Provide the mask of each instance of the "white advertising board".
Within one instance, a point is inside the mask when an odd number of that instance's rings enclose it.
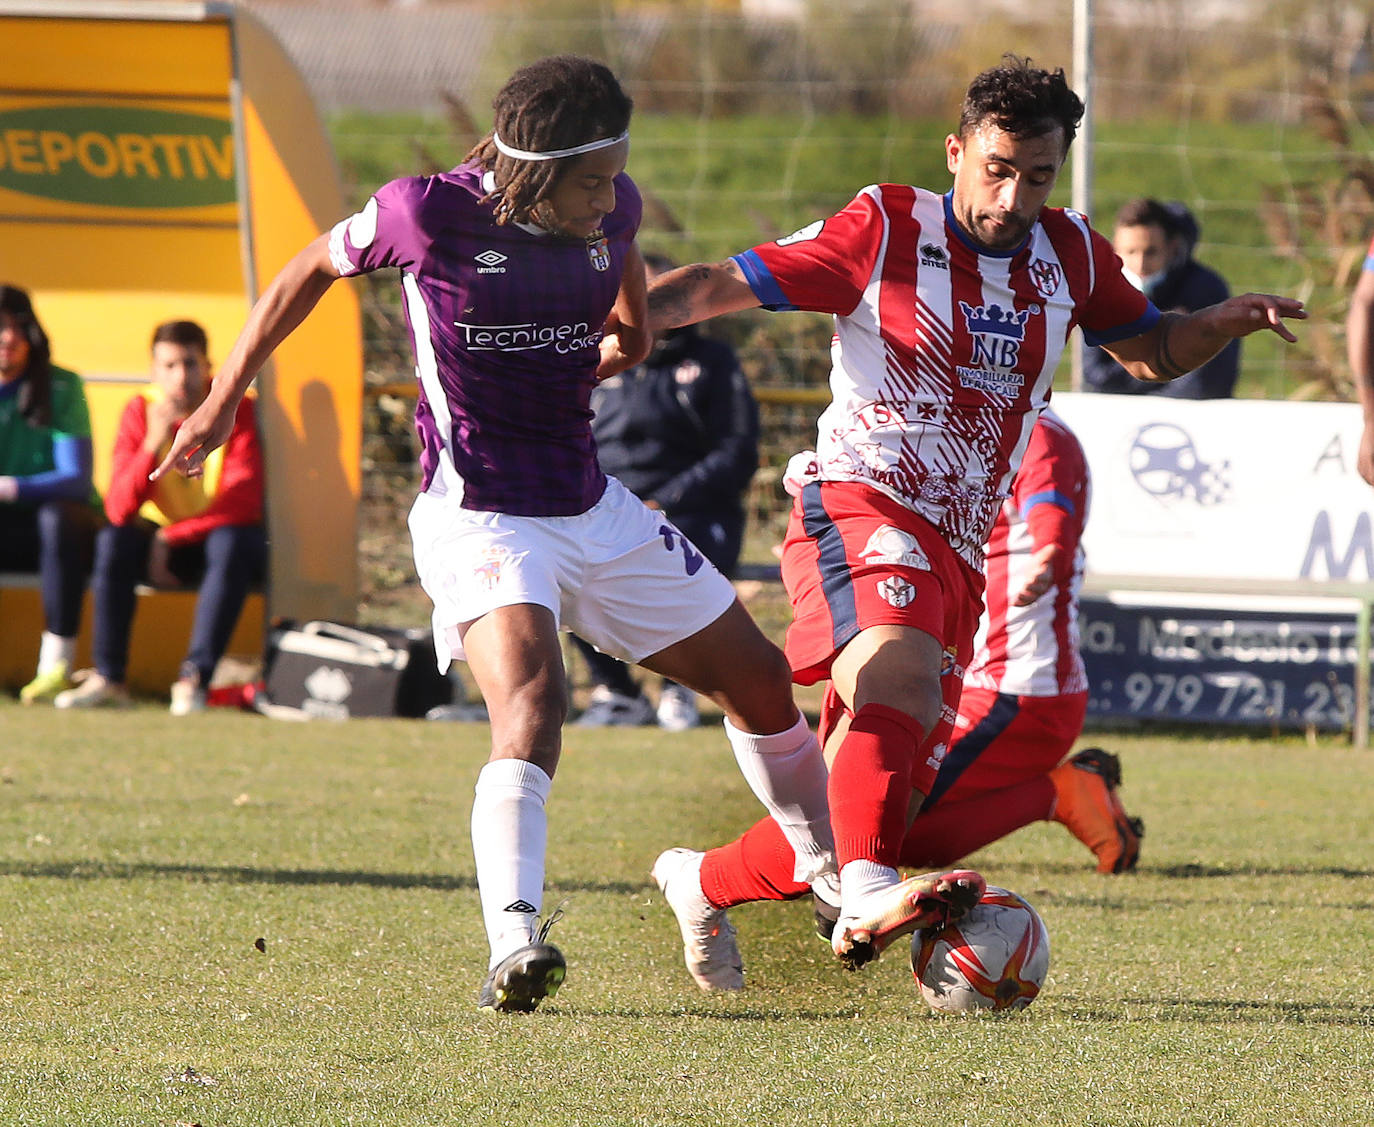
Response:
[[[1076,432],[1085,449],[1093,477],[1093,501],[1085,541],[1089,572],[1095,575],[1239,581],[1367,581],[1374,577],[1374,542],[1370,539],[1374,490],[1360,478],[1354,465],[1361,431],[1361,412],[1356,404],[1234,400],[1197,401],[1078,393],[1055,393],[1052,406]]]

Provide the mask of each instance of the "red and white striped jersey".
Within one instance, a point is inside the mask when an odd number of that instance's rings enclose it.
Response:
[[[747,250],[734,259],[765,308],[814,310],[834,314],[830,404],[820,417],[814,476],[821,480],[857,480],[872,484],[932,522],[971,566],[981,568],[983,546],[1025,450],[1036,416],[1048,401],[1054,372],[1072,327],[1081,325],[1090,344],[1105,344],[1140,334],[1154,325],[1160,314],[1125,277],[1110,244],[1075,211],[1045,208],[1021,248],[999,253],[981,250],[957,227],[949,197],[905,185],[865,187],[841,212],[785,238]]]
[[[1081,538],[1090,502],[1090,475],[1084,452],[1076,436],[1052,410],[1045,410],[1034,427],[1010,497],[1001,506],[987,547],[985,605],[975,640],[975,653],[963,684],[1021,696],[1051,696],[1085,691],[1088,686],[1079,646],[1078,600],[1085,566]],[[1013,606],[1041,540],[1061,546],[1063,562],[1055,585],[1027,607]],[[1055,506],[1064,516],[1053,521],[1038,521],[1032,513],[1040,505]],[[1055,529],[1051,536],[1044,533],[1047,524]]]

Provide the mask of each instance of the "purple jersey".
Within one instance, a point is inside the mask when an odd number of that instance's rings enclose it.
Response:
[[[399,267],[420,388],[415,417],[425,492],[458,497],[463,508],[528,516],[567,516],[584,512],[599,500],[605,486],[591,434],[589,404],[605,319],[616,301],[625,260],[639,227],[643,204],[634,183],[623,173],[615,179],[616,208],[603,222],[603,238],[586,240],[558,237],[527,226],[496,223],[492,205],[481,201],[492,181],[478,167],[466,165],[435,176],[398,179],[380,188],[360,213],[338,224],[330,235],[330,259],[341,275]]]

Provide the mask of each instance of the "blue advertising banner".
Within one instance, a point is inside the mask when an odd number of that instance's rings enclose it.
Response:
[[[1321,609],[1297,614],[1267,610],[1199,608],[1134,604],[1111,597],[1084,596],[1081,601],[1081,646],[1090,685],[1089,717],[1103,719],[1148,719],[1293,729],[1350,730],[1354,711],[1354,673],[1357,650],[1355,613]]]

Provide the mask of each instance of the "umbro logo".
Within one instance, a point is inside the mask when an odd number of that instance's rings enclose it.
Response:
[[[538,909],[523,899],[519,899],[506,906],[502,911],[525,914],[533,914],[537,913]]]
[[[948,269],[948,257],[946,251],[941,247],[932,243],[928,243],[920,246],[920,256],[923,264],[939,269]]]
[[[507,256],[494,250],[488,249],[474,256],[474,260],[479,264],[477,274],[488,274],[505,273],[507,268],[503,265],[507,260]]]

